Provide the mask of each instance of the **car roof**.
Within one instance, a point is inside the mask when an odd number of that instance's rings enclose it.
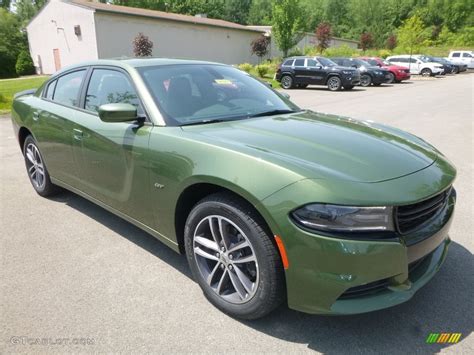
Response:
[[[124,69],[144,67],[150,66],[171,65],[203,64],[226,65],[220,63],[205,61],[192,60],[184,59],[162,58],[148,57],[150,58],[139,58],[122,57],[118,58],[106,59],[101,59],[90,61],[83,62],[68,66],[62,69],[52,76],[57,76],[57,75],[75,68],[85,67],[86,66],[114,66],[119,67]]]

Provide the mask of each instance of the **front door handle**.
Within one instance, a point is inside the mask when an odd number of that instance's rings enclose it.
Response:
[[[82,131],[78,129],[73,129],[73,133],[74,139],[78,140],[82,140],[83,136],[83,131]]]
[[[39,115],[38,111],[34,111],[32,114],[32,118],[34,121],[38,121],[39,119]]]

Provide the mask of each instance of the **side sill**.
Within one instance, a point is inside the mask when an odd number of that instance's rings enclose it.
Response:
[[[178,253],[180,253],[179,246],[176,242],[168,238],[157,231],[140,222],[125,214],[109,206],[85,193],[55,178],[50,177],[52,183],[72,192],[88,200],[123,219],[139,228],[148,233]]]

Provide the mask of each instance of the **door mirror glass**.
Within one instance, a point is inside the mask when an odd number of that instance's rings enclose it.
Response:
[[[137,108],[133,105],[126,103],[112,103],[108,104],[104,104],[99,107],[98,112],[100,119],[105,122],[122,122],[133,121],[137,119]]]

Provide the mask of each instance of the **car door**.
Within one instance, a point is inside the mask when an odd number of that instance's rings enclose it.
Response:
[[[147,157],[149,138],[152,127],[151,123],[127,122],[103,122],[98,115],[98,110],[101,105],[112,103],[129,103],[137,107],[138,112],[144,114],[137,92],[130,78],[126,72],[118,68],[112,67],[92,67],[88,74],[87,83],[84,87],[81,102],[82,109],[76,117],[74,131],[74,149],[77,158],[82,191],[103,203],[145,224],[149,222],[147,213],[146,202],[149,197],[148,161]]]
[[[306,78],[307,73],[306,72],[305,63],[305,59],[303,58],[297,58],[299,59],[295,59],[293,66],[294,73],[295,77],[295,80],[297,84],[305,84],[307,79]]]
[[[467,65],[469,69],[474,67],[474,60],[471,54],[466,52],[463,52],[462,55],[462,60],[463,64]]]
[[[308,84],[323,85],[325,84],[326,72],[326,70],[324,70],[322,65],[315,59],[307,59],[306,62],[307,71],[308,79]]]
[[[73,130],[74,120],[77,113],[81,88],[83,84],[87,68],[80,68],[60,75],[47,83],[39,100],[32,114],[33,119],[31,129],[34,133],[51,177],[74,187],[78,184],[76,164],[73,152]]]

